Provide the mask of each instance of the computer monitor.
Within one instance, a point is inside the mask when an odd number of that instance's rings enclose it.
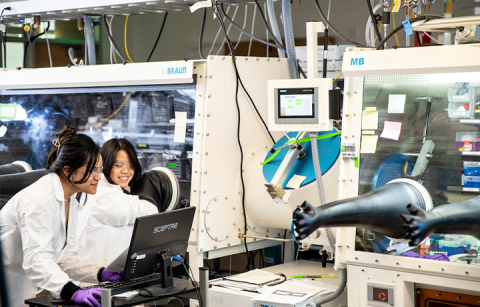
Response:
[[[0,306],[3,307],[9,307],[8,296],[6,283],[6,279],[5,272],[3,264],[3,259],[1,241],[0,239]]]
[[[171,211],[137,218],[135,223],[124,271],[124,279],[128,280],[133,278],[140,277],[156,272],[162,272],[162,287],[170,294],[174,287],[172,276],[171,257],[178,255],[185,256],[188,244],[188,240],[190,233],[196,208],[190,207]]]
[[[330,118],[329,109],[329,92],[332,88],[332,84],[331,79],[290,79],[286,80],[268,80],[268,127],[270,131],[306,131],[310,132],[319,131],[329,131],[333,129],[333,122]]]

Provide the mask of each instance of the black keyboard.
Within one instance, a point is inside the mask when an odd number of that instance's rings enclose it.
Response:
[[[111,294],[113,295],[133,290],[140,289],[150,286],[160,284],[161,282],[161,273],[155,273],[139,277],[128,280],[121,280],[113,282],[103,282],[99,284],[86,287],[81,288],[83,289],[100,288],[107,289],[111,289]]]

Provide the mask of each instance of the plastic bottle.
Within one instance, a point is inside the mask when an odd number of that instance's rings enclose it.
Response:
[[[469,141],[464,141],[463,151],[466,152],[467,152],[471,151],[472,147],[471,142]]]

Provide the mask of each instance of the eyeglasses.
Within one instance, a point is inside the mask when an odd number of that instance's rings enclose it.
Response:
[[[134,164],[131,162],[127,162],[129,163],[122,161],[115,161],[113,165],[114,168],[118,170],[120,170],[124,168],[125,166],[130,169],[134,169]]]
[[[92,175],[101,174],[103,171],[103,166],[99,167],[94,167],[92,171],[91,170],[90,175]],[[87,171],[86,172],[86,167],[83,167],[81,168],[78,169],[83,173],[86,173]]]

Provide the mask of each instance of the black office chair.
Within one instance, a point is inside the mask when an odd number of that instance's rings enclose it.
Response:
[[[6,174],[0,174],[0,209],[17,193],[23,189],[27,187],[51,171],[43,169],[41,170],[37,170],[20,173]],[[0,166],[1,170],[3,166]]]

